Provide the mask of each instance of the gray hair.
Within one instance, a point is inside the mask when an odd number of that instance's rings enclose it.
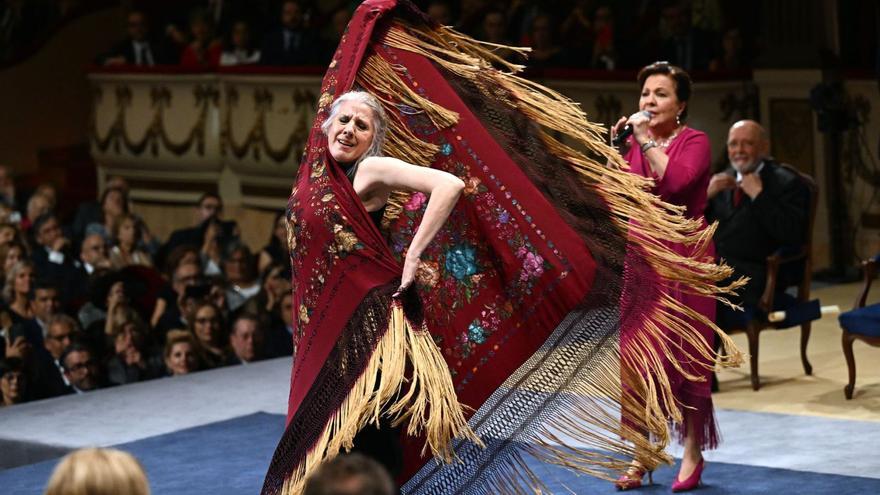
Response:
[[[349,91],[340,96],[331,104],[330,113],[327,119],[322,123],[321,128],[325,135],[328,135],[329,130],[332,123],[338,114],[341,104],[347,102],[356,102],[364,104],[372,110],[374,118],[373,120],[374,134],[371,144],[362,156],[358,158],[356,164],[358,164],[366,158],[376,156],[381,156],[387,130],[387,118],[384,110],[380,102],[371,94],[365,91]]]

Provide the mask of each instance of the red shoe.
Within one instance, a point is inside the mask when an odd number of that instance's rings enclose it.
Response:
[[[652,471],[648,471],[644,468],[639,466],[633,466],[627,473],[619,477],[617,481],[615,481],[615,486],[618,491],[623,491],[640,488],[642,485],[643,478],[647,472],[649,484],[653,484]]]
[[[694,489],[701,485],[701,475],[705,465],[704,461],[702,458],[691,475],[685,480],[679,480],[677,476],[671,487],[672,492],[678,492],[689,491]]]

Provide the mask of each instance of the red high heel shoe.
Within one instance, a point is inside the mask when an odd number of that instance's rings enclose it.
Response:
[[[701,475],[705,466],[704,459],[701,459],[691,475],[686,480],[679,480],[677,476],[671,487],[672,492],[680,492],[689,491],[694,489],[701,485]]]
[[[639,466],[634,466],[625,474],[620,476],[614,484],[618,491],[623,491],[640,488],[643,484],[642,482],[646,473],[648,475],[648,484],[653,484],[652,471],[647,470],[643,467]]]

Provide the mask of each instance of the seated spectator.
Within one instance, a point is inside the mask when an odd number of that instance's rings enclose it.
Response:
[[[84,281],[98,270],[105,270],[111,268],[111,263],[107,255],[107,246],[104,237],[99,234],[90,234],[83,239],[80,250],[81,272],[80,279]]]
[[[150,495],[150,488],[142,466],[131,454],[113,449],[86,448],[78,450],[64,457],[53,471],[47,486],[45,495],[71,495],[76,494],[99,495]]]
[[[237,364],[244,364],[263,359],[264,343],[264,334],[258,317],[251,313],[242,313],[233,320],[230,333],[230,344],[233,351],[233,357],[232,361]]]
[[[163,247],[159,260],[166,260],[169,253],[180,246],[191,246],[199,248],[205,275],[221,274],[220,265],[221,254],[227,244],[239,238],[239,229],[235,221],[227,221],[222,219],[223,205],[221,198],[215,193],[204,193],[198,201],[196,209],[196,225],[188,228],[179,229],[171,233],[167,242]]]
[[[270,326],[267,329],[265,341],[266,353],[267,357],[274,357],[291,356],[293,353],[293,312],[292,295],[288,292],[281,298],[279,303],[271,314]]]
[[[147,17],[142,11],[132,10],[126,17],[126,38],[112,47],[110,51],[97,58],[97,63],[104,65],[123,65],[146,66],[174,63],[174,57],[170,57],[165,46],[150,35]]]
[[[33,318],[32,322],[39,333],[40,340],[39,344],[43,344],[42,340],[46,333],[48,328],[48,323],[52,316],[61,312],[60,290],[54,281],[45,279],[40,279],[34,284],[30,303],[33,314]]]
[[[664,7],[662,11],[662,19],[667,31],[667,35],[660,46],[660,59],[679,66],[688,71],[708,69],[709,63],[715,55],[713,51],[716,44],[717,37],[712,33],[693,26],[690,21],[690,10],[685,4],[673,3]]]
[[[198,347],[195,337],[188,330],[175,330],[168,331],[165,346],[164,355],[165,365],[169,376],[175,376],[188,374],[201,369],[201,363],[199,358]]]
[[[39,390],[39,397],[53,397],[73,393],[64,371],[61,359],[65,351],[73,342],[80,341],[83,336],[79,326],[75,320],[66,314],[55,314],[47,320],[47,331],[44,341],[44,347],[36,352],[37,368],[35,375],[35,384]]]
[[[592,50],[592,55],[590,67],[607,70],[614,70],[617,65],[617,54],[615,48],[615,34],[613,12],[609,6],[601,6],[595,9],[593,16],[593,32],[594,36]]]
[[[32,319],[34,314],[31,302],[30,295],[33,288],[35,278],[34,267],[33,263],[28,260],[24,260],[17,263],[10,268],[6,270],[6,281],[3,290],[3,297],[7,307],[11,313],[12,321],[15,322]]]
[[[280,27],[267,33],[264,37],[261,51],[260,64],[265,65],[281,66],[308,65],[319,63],[317,57],[321,55],[320,50],[315,49],[319,44],[318,36],[305,24],[303,8],[299,1],[286,0],[281,4]]]
[[[198,344],[202,351],[202,360],[207,368],[214,368],[232,364],[232,352],[228,345],[229,336],[221,316],[220,310],[210,302],[203,301],[196,304],[194,309],[188,318],[190,324],[189,328],[196,338]]]
[[[0,246],[5,246],[11,243],[16,242],[23,242],[19,233],[18,229],[15,224],[4,222],[0,224]]]
[[[77,239],[81,239],[84,237],[86,228],[90,223],[104,223],[103,201],[105,197],[106,190],[111,189],[117,189],[121,191],[124,198],[128,201],[130,188],[128,183],[123,177],[117,176],[109,176],[107,180],[104,193],[101,194],[100,200],[84,202],[78,206],[72,226],[72,234]],[[132,205],[128,204],[124,210],[129,211]]]
[[[11,358],[0,359],[0,407],[10,406],[24,402],[28,400],[28,391],[27,376],[24,363],[21,359],[13,357]]]
[[[111,240],[113,228],[116,223],[121,217],[129,212],[129,203],[127,194],[124,190],[117,188],[107,188],[102,194],[100,201],[101,209],[99,218],[95,219],[86,225],[82,235],[98,234],[102,235],[108,243]]]
[[[28,200],[25,212],[26,212],[26,216],[21,221],[21,230],[24,232],[32,232],[33,225],[37,218],[51,212],[50,201],[48,197],[38,194],[33,194]]]
[[[253,46],[250,31],[250,25],[244,20],[234,22],[232,29],[227,45],[222,54],[220,60],[220,66],[246,65],[259,63],[261,52]]]
[[[54,184],[48,182],[44,182],[39,184],[32,194],[35,195],[39,195],[44,197],[48,203],[48,211],[56,211],[58,200],[58,191]]]
[[[18,206],[12,168],[6,165],[0,165],[0,204],[6,205],[14,210],[18,209]]]
[[[149,336],[149,330],[137,312],[128,306],[115,315],[109,336],[113,342],[114,352],[107,364],[108,381],[112,384],[119,385],[157,378],[162,375],[164,365],[161,356],[157,353],[152,352]]]
[[[505,13],[500,10],[489,10],[483,18],[481,34],[478,36],[481,40],[498,45],[513,46],[513,41],[508,37],[507,30],[507,22]],[[525,63],[525,58],[512,50],[505,48],[498,48],[493,52],[503,59],[510,62],[521,63]]]
[[[228,287],[226,293],[226,302],[230,311],[234,312],[258,294],[261,289],[260,281],[257,276],[254,258],[249,248],[243,242],[233,242],[228,246],[223,259],[223,271]]]
[[[162,293],[157,300],[154,312],[151,318],[151,324],[160,340],[167,331],[176,328],[186,327],[187,325],[184,315],[188,314],[184,300],[185,292],[188,287],[197,287],[202,285],[203,278],[200,265],[192,262],[186,262],[179,265],[172,275],[170,289]]]
[[[782,167],[768,155],[769,141],[765,130],[756,121],[744,120],[736,123],[730,128],[727,144],[730,167],[712,177],[708,187],[706,217],[708,222],[719,222],[714,237],[717,255],[735,270],[735,277],[746,276],[750,278],[747,285],[732,300],[747,307],[755,307],[764,291],[766,279],[766,258],[780,248],[801,246],[804,242],[808,223],[809,195],[803,183],[795,173]],[[723,329],[742,316],[742,312],[734,312],[725,305],[719,303],[718,322]]]
[[[441,25],[446,26],[453,26],[455,23],[453,16],[452,7],[449,1],[441,0],[432,0],[426,7],[425,12],[428,16]]]
[[[23,243],[14,242],[6,245],[0,246],[0,267],[2,267],[2,273],[0,273],[0,284],[1,282],[4,289],[6,285],[7,275],[18,262],[23,261],[29,261],[29,257],[27,254],[27,249]]]
[[[181,54],[180,65],[186,67],[215,67],[219,65],[222,52],[222,44],[214,36],[214,27],[211,19],[204,10],[197,9],[190,15],[189,24],[191,41],[184,49]]]
[[[104,378],[97,355],[84,343],[77,341],[69,346],[62,354],[60,361],[64,369],[64,374],[75,393],[80,394],[95,390],[104,386]]]
[[[261,291],[256,298],[260,304],[256,311],[263,312],[272,312],[280,302],[284,295],[290,293],[291,289],[291,274],[289,265],[277,263],[271,265],[264,271],[262,276],[263,284]]]
[[[72,252],[69,239],[63,234],[57,217],[52,213],[47,213],[37,218],[33,227],[36,245],[31,255],[36,271],[40,277],[55,281],[58,287],[63,289],[62,294],[65,303],[81,289],[78,285],[79,279],[79,274],[76,260]]]
[[[738,28],[731,28],[724,33],[721,40],[719,55],[710,62],[709,71],[733,71],[747,69],[749,65],[743,50],[743,42],[742,37]]]
[[[340,455],[324,463],[306,480],[303,495],[394,495],[397,491],[395,485],[386,469],[376,461],[362,454],[355,453]]]
[[[563,67],[570,65],[568,57],[564,48],[555,41],[554,36],[553,20],[548,14],[538,14],[532,21],[530,33],[532,51],[529,56],[529,68]]]
[[[289,258],[287,234],[287,220],[284,212],[280,212],[276,214],[273,224],[273,229],[269,238],[267,245],[263,247],[259,254],[257,270],[262,273],[272,264],[284,263],[289,264]]]
[[[82,327],[87,330],[90,334],[105,335],[110,324],[110,316],[118,306],[126,303],[125,285],[118,272],[108,269],[103,269],[95,272],[90,278],[88,284],[88,300],[79,310],[77,316]]]
[[[124,213],[117,217],[112,230],[113,246],[111,249],[109,257],[111,265],[114,269],[120,269],[129,265],[152,266],[152,260],[149,254],[138,247],[142,242],[141,228],[142,222],[132,214]]]
[[[349,8],[343,7],[335,10],[331,17],[331,21],[325,29],[322,35],[323,55],[319,62],[329,64],[352,16],[352,12]]]

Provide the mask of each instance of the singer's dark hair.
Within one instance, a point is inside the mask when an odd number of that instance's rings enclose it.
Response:
[[[691,94],[691,87],[692,83],[689,74],[682,68],[668,63],[664,61],[657,61],[642,68],[637,75],[637,79],[640,89],[644,86],[645,82],[650,76],[658,74],[666,75],[672,79],[675,84],[675,90],[677,98],[680,102],[688,102]],[[688,108],[687,104],[679,117],[682,122],[686,121],[688,113]]]

